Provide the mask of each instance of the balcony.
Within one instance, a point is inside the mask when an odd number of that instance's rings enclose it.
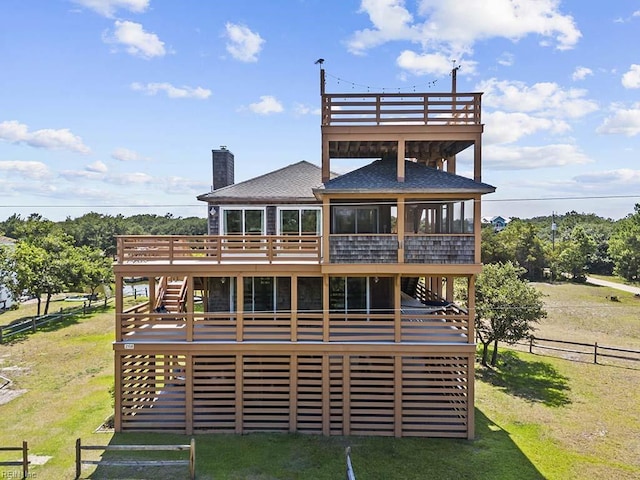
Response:
[[[420,93],[378,93],[374,94],[325,94],[322,98],[322,126],[349,125],[463,125],[480,125],[481,99],[481,93],[436,93],[432,94]]]
[[[144,304],[118,315],[116,340],[120,342],[318,342],[338,343],[343,342],[424,343],[469,343],[468,313],[454,305],[439,308],[403,309],[398,317],[392,313],[331,313],[325,316],[317,312],[247,312],[158,314],[146,311]]]
[[[200,235],[198,236],[117,236],[117,255],[116,264],[192,264],[196,263],[211,264],[234,263],[320,263],[320,236],[271,236],[253,235],[237,236]]]
[[[322,264],[321,236],[215,236],[204,235],[200,236],[118,236],[116,265],[146,264],[214,264],[249,263],[280,264],[294,263],[299,264]],[[474,264],[475,234],[407,234],[404,238],[404,264]],[[329,263],[338,264],[373,263],[398,264],[398,236],[393,234],[349,235],[335,234],[330,236],[329,251]]]

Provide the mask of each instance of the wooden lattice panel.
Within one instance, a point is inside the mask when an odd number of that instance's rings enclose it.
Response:
[[[323,397],[322,360],[322,356],[299,356],[297,359],[297,403],[296,407],[297,417],[297,431],[304,433],[310,433],[321,434],[323,422],[322,413]]]
[[[120,371],[122,388],[121,401],[121,421],[123,430],[166,431],[185,431],[185,357],[181,355],[122,355],[120,359]]]
[[[243,356],[243,431],[248,433],[254,431],[289,431],[290,381],[290,356]]]
[[[350,410],[350,433],[354,435],[394,435],[394,357],[370,356],[350,356],[349,404]]]
[[[330,415],[330,435],[343,435],[344,399],[344,356],[329,356],[329,393]]]
[[[467,424],[469,403],[467,379],[470,365],[468,357],[432,356],[428,357],[406,357],[402,359],[402,436],[457,437],[465,438],[467,434]]]
[[[235,432],[236,404],[235,378],[236,372],[236,358],[233,354],[229,356],[199,355],[192,358],[193,385],[193,427],[195,431]]]

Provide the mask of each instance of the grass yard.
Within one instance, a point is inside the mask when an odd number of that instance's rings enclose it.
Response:
[[[476,388],[476,440],[366,438],[263,434],[241,436],[197,435],[197,479],[265,480],[284,479],[339,479],[345,477],[344,447],[351,446],[354,469],[359,480],[384,479],[640,479],[640,364],[631,368],[612,365],[598,365],[504,349],[497,370],[478,368]],[[74,478],[75,439],[81,437],[84,444],[131,443],[188,443],[190,438],[182,435],[93,433],[112,409],[108,390],[112,382],[113,309],[67,322],[62,327],[28,336],[12,344],[0,345],[0,374],[13,380],[13,387],[27,392],[0,407],[0,446],[18,446],[25,439],[38,461],[50,456],[45,464],[30,467],[31,478],[59,480]],[[617,291],[621,301],[613,306],[605,297],[608,289],[583,285],[537,285],[547,296],[549,315],[539,326],[539,336],[631,347],[640,346],[640,300]],[[188,478],[185,468],[167,467],[144,471],[85,467],[82,474],[87,478],[173,479]],[[17,467],[0,467],[0,478],[17,478]],[[0,462],[16,456],[0,451]]]

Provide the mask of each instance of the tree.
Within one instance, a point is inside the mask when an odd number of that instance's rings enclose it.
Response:
[[[72,243],[71,237],[61,232],[57,232],[38,237],[26,238],[18,241],[13,248],[3,248],[0,252],[0,279],[15,299],[24,294],[37,298],[38,304],[37,314],[48,314],[51,298],[57,293],[83,290],[86,286],[94,293],[98,285],[111,280],[111,261],[103,255],[101,251],[88,247],[77,248]],[[45,299],[45,306],[42,310],[43,295]]]
[[[82,277],[80,283],[90,291],[89,304],[90,306],[99,286],[110,284],[113,280],[113,271],[111,259],[103,254],[100,250],[86,246],[77,249],[82,262]]]
[[[569,274],[574,281],[583,282],[586,278],[586,274],[589,263],[589,261],[596,252],[597,246],[593,239],[585,230],[581,225],[577,225],[572,231],[569,241],[563,242],[562,250],[558,257],[558,265],[561,272]]]
[[[493,343],[493,353],[490,365],[495,366],[498,355],[498,342],[502,341],[512,344],[530,335],[534,330],[533,324],[546,317],[541,293],[519,277],[524,273],[524,269],[509,262],[485,265],[476,282],[475,324],[477,333],[483,346],[482,359],[482,364],[487,366],[488,346]]]
[[[640,280],[640,204],[635,204],[635,213],[629,215],[618,222],[609,242],[609,253],[615,265],[614,272],[629,281],[636,281]]]
[[[484,248],[483,261],[487,263],[504,263],[508,259],[512,259],[518,265],[524,268],[526,278],[530,280],[538,280],[542,279],[547,260],[545,254],[545,243],[538,235],[534,225],[518,219],[513,219],[506,228],[492,236],[489,232],[483,232],[483,242],[492,238],[493,242]]]

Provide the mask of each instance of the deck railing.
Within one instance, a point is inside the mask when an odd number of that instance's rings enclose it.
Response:
[[[134,263],[190,263],[194,262],[211,263],[234,262],[266,262],[270,263],[305,262],[320,262],[320,236],[315,236],[233,235],[198,235],[190,236],[169,235],[165,236],[117,236],[117,264]]]
[[[468,315],[456,308],[448,308],[438,311],[417,314],[414,309],[409,313],[402,313],[397,325],[395,313],[332,313],[326,316],[318,312],[277,312],[173,313],[163,314],[132,311],[118,315],[119,328],[116,335],[118,341],[128,342],[149,341],[174,342],[178,341],[197,342],[217,341],[226,342],[276,341],[311,342],[414,342],[468,343]]]
[[[350,125],[479,125],[481,121],[481,93],[436,93],[432,94],[418,93],[378,93],[374,94],[324,94],[322,100],[322,126]]]

